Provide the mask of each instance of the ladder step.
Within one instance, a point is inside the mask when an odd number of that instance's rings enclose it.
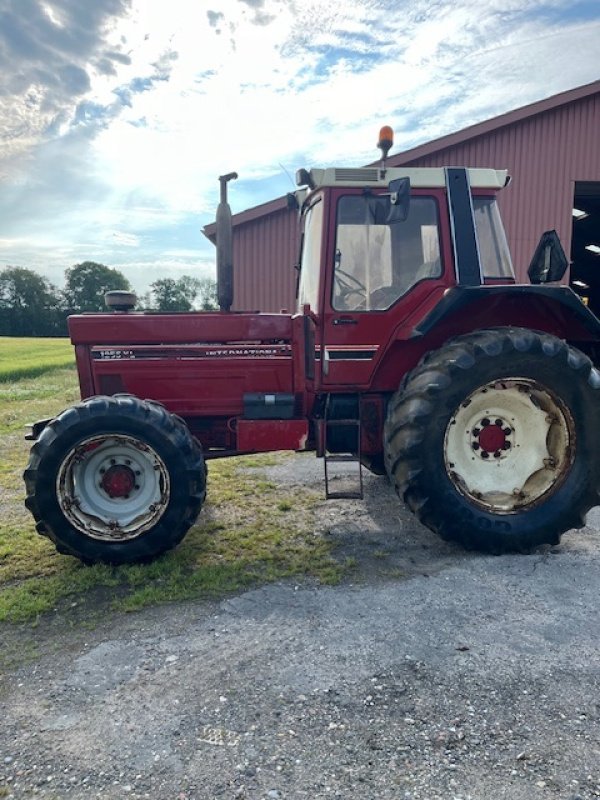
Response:
[[[352,492],[352,491],[345,492],[341,491],[333,491],[335,492],[328,491],[326,495],[326,499],[363,499],[363,493],[359,491]]]
[[[324,458],[325,482],[325,491],[326,499],[363,499],[362,465],[358,457],[351,455],[326,455]],[[331,489],[332,477],[330,473],[331,463],[337,463],[356,464],[356,468],[352,470],[352,474],[338,475],[334,476],[334,482],[340,481],[348,487],[343,489]],[[349,488],[353,486],[357,488]]]
[[[332,419],[328,418],[329,402],[328,398],[323,419],[319,422],[320,439],[323,452],[325,479],[325,494],[327,499],[363,499],[363,486],[361,456],[360,450],[361,438],[360,403],[357,417]],[[356,438],[357,454],[348,453],[336,454],[330,453],[328,449],[328,437],[334,438],[333,428],[339,430],[345,428],[346,438],[352,441]],[[355,475],[337,475],[333,478],[335,483],[341,482],[341,487],[337,489],[331,489],[331,477],[327,466],[335,463],[357,464]],[[348,447],[347,440],[344,446]],[[354,449],[353,444],[349,447]]]

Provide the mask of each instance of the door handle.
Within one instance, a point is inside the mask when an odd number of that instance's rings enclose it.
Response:
[[[346,325],[357,324],[358,320],[354,317],[341,317],[333,319],[333,325]]]

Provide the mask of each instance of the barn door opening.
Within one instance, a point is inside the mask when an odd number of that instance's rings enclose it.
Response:
[[[573,209],[570,285],[596,315],[600,317],[600,182],[579,182],[575,182]]]

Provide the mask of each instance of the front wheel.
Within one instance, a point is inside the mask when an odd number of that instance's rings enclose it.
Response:
[[[173,547],[179,542],[196,519],[205,496],[205,467],[200,447],[183,422],[157,403],[123,395],[111,397],[94,397],[64,411],[46,427],[32,449],[29,463],[24,475],[27,492],[26,504],[36,520],[38,532],[49,537],[60,551],[90,562],[126,563],[151,558]]]
[[[460,336],[426,358],[406,379],[390,403],[385,428],[386,467],[397,491],[425,524],[446,539],[456,541],[468,548],[487,552],[526,551],[545,543],[557,543],[565,530],[583,526],[588,509],[599,503],[600,470],[596,442],[600,413],[600,375],[586,356],[553,336],[518,328],[499,328]]]

